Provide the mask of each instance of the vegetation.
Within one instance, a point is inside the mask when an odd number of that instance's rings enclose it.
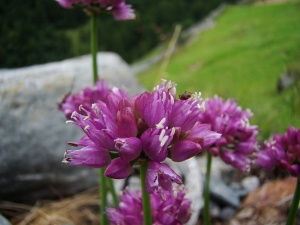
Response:
[[[82,11],[82,9],[62,9],[55,0],[11,0],[9,1],[0,1],[0,20],[1,24],[0,33],[1,33],[0,40],[0,68],[17,67],[46,62],[59,60],[89,53],[89,23],[88,18]],[[184,27],[188,26],[201,19],[222,2],[222,0],[213,0],[209,1],[201,0],[190,0],[188,1],[176,0],[171,1],[167,0],[153,1],[149,0],[128,0],[127,3],[132,4],[136,12],[136,19],[131,21],[114,21],[111,16],[106,14],[99,16],[98,29],[99,45],[99,50],[112,51],[116,52],[122,56],[128,63],[138,59],[145,54],[160,42],[168,39],[176,24],[180,23]],[[237,0],[226,0],[229,2],[234,2]]]
[[[251,124],[257,124],[262,129],[261,138],[268,138],[271,133],[283,133],[290,124],[300,128],[300,104],[299,91],[296,85],[280,94],[275,90],[278,78],[286,69],[287,65],[300,62],[300,1],[296,2],[274,5],[228,6],[222,15],[218,17],[215,27],[196,36],[187,44],[181,47],[171,58],[163,77],[175,81],[178,85],[179,94],[185,91],[201,91],[204,97],[212,97],[216,94],[225,98],[231,97],[237,99],[242,108],[250,108],[254,114]],[[138,76],[141,83],[149,89],[156,85],[160,64]]]

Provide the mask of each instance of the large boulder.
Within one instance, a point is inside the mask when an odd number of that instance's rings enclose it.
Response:
[[[34,202],[39,199],[71,195],[81,190],[97,185],[98,181],[97,169],[82,167],[71,166],[61,163],[68,141],[78,141],[82,135],[81,131],[73,125],[65,124],[66,120],[62,112],[58,111],[56,103],[68,92],[76,93],[87,86],[92,86],[91,57],[88,55],[80,57],[57,62],[16,69],[0,69],[0,96],[1,100],[0,115],[0,200],[6,200],[20,202]],[[130,95],[143,92],[144,88],[140,86],[130,68],[119,56],[113,53],[98,53],[98,70],[101,78],[106,79],[110,87],[115,86],[128,90]]]

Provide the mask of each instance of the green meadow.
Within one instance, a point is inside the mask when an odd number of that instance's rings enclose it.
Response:
[[[274,133],[283,133],[291,125],[300,128],[300,90],[294,85],[281,93],[277,93],[277,80],[290,64],[300,64],[300,1],[270,5],[249,5],[229,6],[218,16],[214,27],[192,37],[172,55],[165,70],[161,74],[161,62],[142,73],[138,74],[138,79],[148,90],[152,90],[153,86],[157,84],[161,77],[176,82],[178,95],[186,91],[195,92],[202,92],[203,99],[217,95],[226,98],[235,98],[243,109],[250,108],[254,115],[250,122],[259,126],[261,131],[260,136],[261,140],[267,138]]]

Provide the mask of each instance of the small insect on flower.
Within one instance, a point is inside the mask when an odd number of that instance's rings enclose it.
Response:
[[[191,92],[187,91],[186,91],[181,95],[179,95],[179,99],[182,100],[186,100],[190,98],[191,98],[192,94]]]

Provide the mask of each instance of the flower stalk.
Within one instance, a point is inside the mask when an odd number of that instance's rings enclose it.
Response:
[[[151,209],[150,202],[150,196],[147,192],[146,190],[146,186],[145,181],[148,164],[149,163],[145,163],[140,165],[140,177],[141,181],[142,197],[143,209],[144,217],[143,219],[144,223],[142,224],[147,225],[151,225],[152,223]]]
[[[109,189],[111,193],[114,205],[114,207],[118,207],[119,203],[119,199],[116,193],[114,186],[113,179],[107,178],[105,178],[108,184]]]
[[[107,224],[107,217],[105,213],[107,202],[107,194],[106,181],[106,177],[104,175],[105,168],[100,168],[99,171],[99,179],[100,197],[101,200],[100,205],[100,218],[101,224]]]
[[[286,225],[294,224],[295,219],[298,209],[300,197],[300,180],[298,176],[297,180],[297,184],[295,190],[293,199],[289,212],[287,220]]]
[[[91,36],[91,46],[92,62],[93,80],[94,84],[97,82],[98,78],[97,57],[97,14],[95,13],[91,13],[91,18],[90,20],[91,26],[90,25],[91,30],[90,34]],[[104,176],[105,168],[100,168],[99,171],[99,185],[101,202],[100,209],[100,218],[101,224],[107,224],[107,217],[105,213],[106,208],[107,204],[107,188],[106,186],[107,182],[112,182]],[[114,189],[115,188],[111,189],[111,184],[110,187],[111,193],[115,193]]]
[[[209,197],[210,181],[211,167],[212,161],[212,156],[210,152],[211,151],[207,151],[207,164],[205,180],[204,191],[204,219],[205,225],[210,225],[210,211],[209,206],[210,208],[209,199],[210,201]]]
[[[98,79],[97,62],[97,14],[95,13],[91,13],[91,17],[90,21],[91,25],[90,28],[91,26],[91,47],[92,61],[93,79],[94,83],[96,83]]]

